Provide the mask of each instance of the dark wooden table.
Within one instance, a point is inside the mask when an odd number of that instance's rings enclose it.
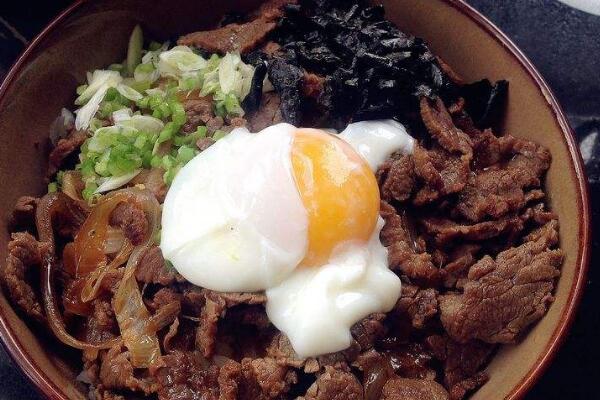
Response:
[[[468,0],[507,33],[530,58],[550,84],[566,111],[577,134],[586,164],[591,192],[595,227],[600,221],[600,70],[597,66],[600,59],[600,17],[591,15],[572,9],[553,0]],[[600,312],[596,309],[600,304],[600,291],[596,280],[600,275],[600,271],[595,271],[594,264],[600,255],[600,243],[596,234],[587,289],[575,323],[567,340],[555,361],[539,383],[528,396],[526,400],[541,399],[559,399],[584,400],[600,398],[595,389],[600,377],[598,336],[600,328]],[[63,0],[51,0],[38,2],[18,3],[5,1],[0,3],[0,78],[2,78],[12,63],[27,43],[55,15],[70,2]],[[32,386],[15,366],[0,348],[0,400],[41,399]]]

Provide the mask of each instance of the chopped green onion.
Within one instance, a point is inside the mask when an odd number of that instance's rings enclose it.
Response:
[[[152,51],[157,51],[163,47],[163,44],[155,41],[151,41],[149,45],[149,50]]]
[[[76,88],[76,92],[79,97],[88,87],[88,85],[84,84],[82,85],[81,85]]]
[[[120,73],[122,73],[124,69],[124,68],[123,64],[111,64],[110,66],[109,64],[108,70],[116,71]]]
[[[227,134],[227,132],[220,130],[216,130],[213,134],[212,138],[216,141],[226,136]]]
[[[52,182],[48,184],[48,193],[52,193],[57,192],[58,188],[58,186],[57,182]]]
[[[138,25],[136,25],[131,34],[129,41],[127,57],[126,64],[127,62],[127,69],[128,75],[133,76],[136,66],[141,63],[143,42],[143,33],[141,27]]]

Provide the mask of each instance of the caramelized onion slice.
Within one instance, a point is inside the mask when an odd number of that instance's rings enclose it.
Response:
[[[160,364],[160,347],[157,335],[157,327],[143,301],[142,295],[135,277],[135,272],[140,259],[144,253],[153,243],[154,238],[158,230],[160,213],[160,207],[156,199],[149,191],[131,188],[125,189],[117,193],[127,193],[135,197],[135,201],[142,206],[149,220],[149,229],[146,240],[140,245],[135,247],[129,258],[124,274],[113,300],[113,306],[125,346],[129,349],[132,365],[137,368],[146,368]]]
[[[63,225],[67,223],[73,226],[81,226],[86,216],[86,210],[79,204],[62,193],[52,193],[43,197],[38,204],[36,212],[36,224],[40,241],[45,242],[48,246],[41,269],[41,277],[42,299],[49,327],[60,341],[69,346],[83,350],[95,350],[108,349],[120,343],[122,338],[116,338],[102,343],[96,344],[81,341],[73,337],[67,332],[58,306],[53,288],[53,272],[55,261],[55,251],[54,224],[56,218],[58,224]]]
[[[41,279],[44,308],[49,326],[57,338],[66,345],[83,350],[95,350],[108,349],[120,343],[122,339],[119,337],[102,343],[96,344],[80,341],[72,336],[67,332],[53,292],[53,278],[52,274],[54,261],[51,256],[47,256],[42,267],[42,279]]]

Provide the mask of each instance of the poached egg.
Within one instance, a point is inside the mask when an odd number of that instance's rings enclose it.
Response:
[[[351,344],[350,326],[371,313],[389,311],[397,301],[401,288],[400,279],[388,269],[386,248],[379,241],[379,233],[384,223],[379,214],[379,193],[374,171],[394,150],[411,154],[414,142],[402,125],[394,121],[369,121],[351,124],[339,135],[316,129],[297,128],[288,124],[277,124],[253,134],[244,128],[236,129],[190,161],[176,176],[165,200],[162,219],[161,251],[182,276],[195,285],[219,291],[265,291],[267,296],[266,312],[271,322],[288,336],[295,351],[301,358],[343,350]]]

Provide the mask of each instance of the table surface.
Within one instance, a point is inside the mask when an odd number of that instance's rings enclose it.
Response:
[[[597,61],[600,57],[600,17],[584,13],[568,7],[554,0],[467,0],[500,27],[529,57],[547,80],[565,109],[577,135],[585,162],[590,185],[594,227],[600,220],[600,77]],[[595,398],[595,386],[600,380],[600,368],[596,366],[600,353],[600,348],[596,343],[600,321],[600,313],[594,308],[599,304],[600,290],[595,279],[600,273],[592,267],[600,254],[599,238],[595,236],[593,242],[592,262],[585,294],[575,322],[566,341],[555,360],[541,380],[527,396],[526,400],[567,398],[574,400]],[[0,6],[0,80],[24,47],[43,27],[52,17],[69,4],[67,0],[53,0],[20,7],[3,2]],[[0,399],[12,400],[23,399],[41,399],[0,346],[0,380],[3,384]]]

